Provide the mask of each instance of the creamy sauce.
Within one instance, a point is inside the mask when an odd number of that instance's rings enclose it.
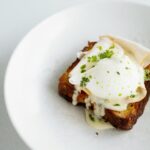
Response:
[[[79,94],[81,91],[80,87],[78,86],[74,86],[75,89],[72,97],[72,103],[73,105],[77,105],[78,101],[77,103],[77,98]]]
[[[88,110],[91,105],[91,99],[89,95],[84,101],[85,101],[86,107]]]
[[[72,100],[72,104],[74,105],[77,105],[77,103],[78,91],[76,90],[75,89],[72,97],[73,102]]]
[[[89,110],[86,109],[85,111],[86,119],[87,123],[92,127],[99,130],[110,129],[115,128],[108,122],[106,122],[102,119],[100,119],[93,115],[92,114]]]
[[[99,119],[103,116],[105,115],[105,109],[103,105],[102,104],[98,105],[96,105],[98,104],[94,105],[94,111],[95,117],[96,115],[98,119],[99,117]]]

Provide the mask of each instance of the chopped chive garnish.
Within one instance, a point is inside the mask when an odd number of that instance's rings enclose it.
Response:
[[[89,117],[94,123],[95,119],[92,114],[89,114]]]
[[[122,93],[119,93],[118,96],[122,96]]]
[[[96,55],[92,55],[94,56],[89,56],[88,58],[88,62],[98,62],[99,61]]]
[[[107,73],[110,73],[110,71],[107,71]]]
[[[115,48],[115,47],[114,43],[113,45],[108,48],[111,49]]]
[[[99,84],[98,80],[97,82],[96,80],[96,84]]]
[[[90,80],[92,77],[90,74],[89,76]]]
[[[144,80],[146,81],[150,81],[150,70],[146,69],[145,68]]]
[[[127,70],[130,68],[126,67],[124,68]]]
[[[131,94],[130,97],[131,98],[135,98],[136,95],[135,94]]]
[[[86,65],[84,64],[79,68],[81,69],[81,73],[87,72],[86,71]]]
[[[97,56],[92,56],[91,59],[92,57],[92,62],[97,62],[98,61]]]
[[[111,58],[114,53],[112,50],[106,50],[105,52],[98,55],[99,57],[99,59],[110,58]]]
[[[120,106],[120,104],[116,103],[118,104],[114,104],[113,106]]]
[[[86,70],[81,70],[81,74],[82,73],[86,72]]]
[[[98,46],[98,49],[101,50],[104,48],[102,46]]]
[[[90,80],[88,77],[82,77],[82,79],[80,83],[81,88],[82,87],[85,87]]]
[[[119,75],[120,75],[120,72],[115,72]]]
[[[89,63],[91,61],[91,57],[90,56],[87,58]]]
[[[100,61],[100,59],[109,58],[111,58],[114,53],[113,51],[108,49],[109,50],[107,50],[104,52],[97,55],[89,56],[87,59],[88,62],[93,62],[91,63],[96,62]]]
[[[84,64],[79,68],[84,69],[86,68],[86,65]]]

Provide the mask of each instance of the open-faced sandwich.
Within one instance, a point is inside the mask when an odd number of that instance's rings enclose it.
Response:
[[[77,53],[77,59],[73,63],[60,78],[58,87],[59,91],[59,94],[69,101],[71,101],[74,105],[83,104],[86,108],[86,119],[89,124],[96,128],[104,128],[115,127],[119,129],[126,130],[131,129],[136,122],[139,116],[141,116],[144,110],[146,104],[149,98],[150,90],[150,50],[134,42],[121,38],[113,36],[101,36],[97,42],[88,42],[88,45],[81,51]]]

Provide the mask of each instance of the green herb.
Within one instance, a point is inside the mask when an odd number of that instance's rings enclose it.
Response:
[[[82,77],[82,79],[80,83],[81,88],[82,87],[85,87],[89,81],[90,81],[88,77]]]
[[[146,69],[145,70],[144,80],[146,81],[150,81],[150,70]]]
[[[135,98],[136,95],[135,94],[131,94],[130,97],[131,98]]]
[[[86,65],[84,64],[79,68],[84,69],[86,68]]]
[[[91,57],[90,56],[87,58],[89,63],[90,61],[91,63]]]
[[[90,74],[89,76],[90,80],[92,77]]]
[[[84,64],[79,68],[81,69],[81,73],[87,72],[86,71],[86,65]]]
[[[122,96],[122,93],[119,93],[118,96]]]
[[[90,56],[87,58],[87,61],[90,62],[97,62],[101,60],[99,59],[110,58],[111,58],[114,53],[113,51],[108,49],[109,50],[104,51],[106,52],[100,53],[97,57],[96,55]]]
[[[119,75],[120,75],[120,72],[115,72]]]
[[[98,60],[97,56],[92,56],[91,59],[92,62],[97,62]]]
[[[110,58],[111,58],[114,53],[112,50],[106,50],[105,52],[98,55],[99,57],[99,59]]]
[[[120,106],[120,104],[116,103],[118,104],[114,104],[113,106]]]
[[[98,46],[98,48],[100,51],[104,48],[102,46]]]
[[[127,70],[130,68],[126,67],[124,68]]]
[[[86,70],[81,70],[81,74],[82,73],[86,72]]]
[[[110,73],[108,70],[107,73]]]
[[[110,49],[114,49],[115,47],[114,43],[113,45],[108,48]]]
[[[98,55],[89,56],[87,59],[88,62],[93,62],[91,63],[96,62],[100,61],[100,59],[109,58],[111,58],[114,53],[113,51],[108,49],[109,50],[104,51],[106,52],[101,53]],[[87,66],[83,65],[81,69],[81,73],[82,73],[86,71],[85,68]],[[99,45],[99,49],[102,49],[101,45],[100,47]],[[94,66],[96,65],[92,66],[92,67],[96,67]],[[113,47],[112,45],[111,48]]]
[[[99,84],[98,80],[97,82],[96,80],[96,84]]]
[[[96,55],[92,55],[94,56],[89,56],[88,58],[88,62],[98,62],[99,61]]]
[[[95,119],[92,114],[89,114],[89,117],[94,123]]]

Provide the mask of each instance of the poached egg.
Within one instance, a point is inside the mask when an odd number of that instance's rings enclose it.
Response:
[[[128,104],[142,100],[146,95],[147,92],[144,83],[144,67],[150,63],[150,58],[149,60],[150,53],[147,49],[133,42],[124,39],[111,36],[102,36],[99,40],[93,47],[91,50],[85,52],[81,52],[76,55],[80,60],[79,62],[69,74],[69,82],[74,85],[75,89],[73,96],[73,104],[76,105],[77,103],[77,97],[79,93],[83,90],[89,96],[85,100],[86,106],[88,110],[92,103],[94,105],[94,109],[93,113],[98,119],[105,115],[105,109],[109,109],[118,111],[122,111],[127,109]]]

